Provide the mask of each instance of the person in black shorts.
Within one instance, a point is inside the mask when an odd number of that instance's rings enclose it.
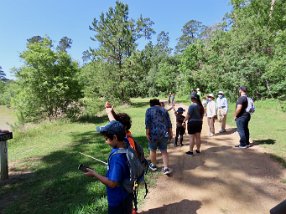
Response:
[[[193,149],[196,144],[196,153],[200,153],[201,139],[202,121],[204,113],[204,109],[202,105],[198,95],[194,94],[191,97],[192,104],[189,107],[184,123],[185,123],[186,120],[188,123],[187,129],[190,136],[189,138],[190,146],[190,150],[185,154],[193,156],[194,155],[193,150]]]

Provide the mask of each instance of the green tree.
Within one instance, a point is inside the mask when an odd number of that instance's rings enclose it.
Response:
[[[183,26],[182,31],[182,36],[180,37],[176,46],[176,52],[179,53],[186,49],[187,46],[193,43],[198,39],[201,39],[205,30],[206,26],[201,23],[200,21],[194,20],[190,20]]]
[[[17,70],[16,75],[18,88],[14,102],[13,102],[17,109],[26,120],[31,120],[46,117],[52,118],[64,115],[69,113],[73,107],[76,107],[76,103],[82,95],[80,86],[78,82],[77,77],[79,71],[78,64],[72,61],[70,56],[64,51],[54,51],[52,42],[49,38],[45,37],[36,41],[29,39],[27,43],[27,49],[19,55],[25,62],[26,65]]]
[[[123,65],[128,58],[136,51],[137,44],[136,41],[141,38],[150,39],[154,31],[151,27],[152,27],[153,23],[149,18],[143,18],[142,16],[136,21],[129,18],[129,12],[128,5],[120,2],[116,2],[115,8],[110,7],[107,13],[101,13],[99,20],[95,19],[89,29],[95,32],[94,38],[93,36],[91,40],[98,42],[99,46],[97,49],[91,49],[91,52],[95,60],[100,60],[107,63],[112,64],[115,68],[108,78],[108,80],[112,78],[115,85],[111,85],[110,88],[115,90],[113,91],[109,91],[109,93],[117,94],[118,99],[120,97],[124,102],[129,100],[128,94],[124,87],[120,87],[120,89],[116,86],[123,84],[123,80],[125,77],[125,73],[123,70]]]

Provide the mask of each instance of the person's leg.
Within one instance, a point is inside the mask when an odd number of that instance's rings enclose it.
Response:
[[[193,150],[195,143],[195,134],[190,134],[189,137],[189,146],[190,150],[188,151],[193,152]]]
[[[150,159],[152,164],[155,165],[156,165],[156,150],[150,150]]]
[[[195,135],[196,147],[197,149],[195,150],[200,152],[201,142],[200,133],[196,133]]]
[[[237,130],[239,134],[240,138],[240,145],[241,147],[245,147],[246,145],[246,138],[245,127],[246,123],[244,122],[246,122],[244,117],[240,117],[236,119]]]
[[[212,128],[211,126],[212,132],[213,136],[215,133],[215,126],[214,128],[215,118],[213,116],[211,122]]]
[[[207,119],[209,130],[209,135],[211,135],[211,119],[213,118],[208,117]]]
[[[176,134],[174,144],[174,146],[177,146],[178,139],[180,131],[179,127],[176,127]]]
[[[248,145],[249,147],[250,143],[249,140],[250,136],[249,131],[249,127],[248,127],[250,119],[250,115],[249,113],[249,117],[246,118],[245,127],[246,141],[246,145]]]
[[[183,127],[179,127],[179,132],[180,144],[182,147],[183,143],[183,137],[185,132],[185,128],[182,126]]]
[[[227,130],[225,129],[226,127],[226,122],[227,114],[225,114],[222,120],[221,129],[223,131]]]
[[[161,151],[163,163],[164,168],[167,168],[168,166],[168,155],[167,150],[163,150]]]

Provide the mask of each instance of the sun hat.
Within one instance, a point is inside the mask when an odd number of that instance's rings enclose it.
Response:
[[[208,97],[215,98],[213,93],[211,93],[206,96]]]
[[[220,94],[224,95],[224,92],[223,91],[219,91],[218,94]]]
[[[200,89],[198,88],[195,90],[200,91]]]

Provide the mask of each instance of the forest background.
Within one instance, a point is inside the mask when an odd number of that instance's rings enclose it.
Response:
[[[241,84],[247,87],[250,96],[257,100],[270,98],[278,100],[282,110],[285,111],[286,74],[286,2],[281,0],[231,0],[233,10],[224,16],[221,22],[213,26],[206,26],[198,20],[190,20],[182,27],[182,34],[174,50],[169,47],[169,34],[165,30],[156,34],[153,28],[154,23],[150,18],[140,17],[136,20],[130,17],[128,5],[120,2],[94,19],[89,27],[94,33],[93,39],[96,48],[91,47],[84,51],[82,57],[85,63],[81,66],[71,58],[67,51],[72,45],[72,39],[65,36],[56,44],[47,36],[36,35],[27,39],[26,49],[19,55],[25,65],[14,69],[15,79],[11,80],[6,79],[5,71],[0,68],[0,103],[12,107],[17,113],[20,122],[28,122],[65,117],[74,118],[85,115],[95,115],[103,106],[104,100],[108,100],[115,104],[122,103],[129,103],[132,97],[150,97],[165,96],[172,91],[180,97],[187,99],[193,89],[200,88],[203,94],[223,90],[228,98],[232,101],[236,100],[238,96],[238,88]],[[138,41],[143,38],[149,41],[141,51],[138,47]],[[156,35],[157,40],[154,44],[150,39]]]

